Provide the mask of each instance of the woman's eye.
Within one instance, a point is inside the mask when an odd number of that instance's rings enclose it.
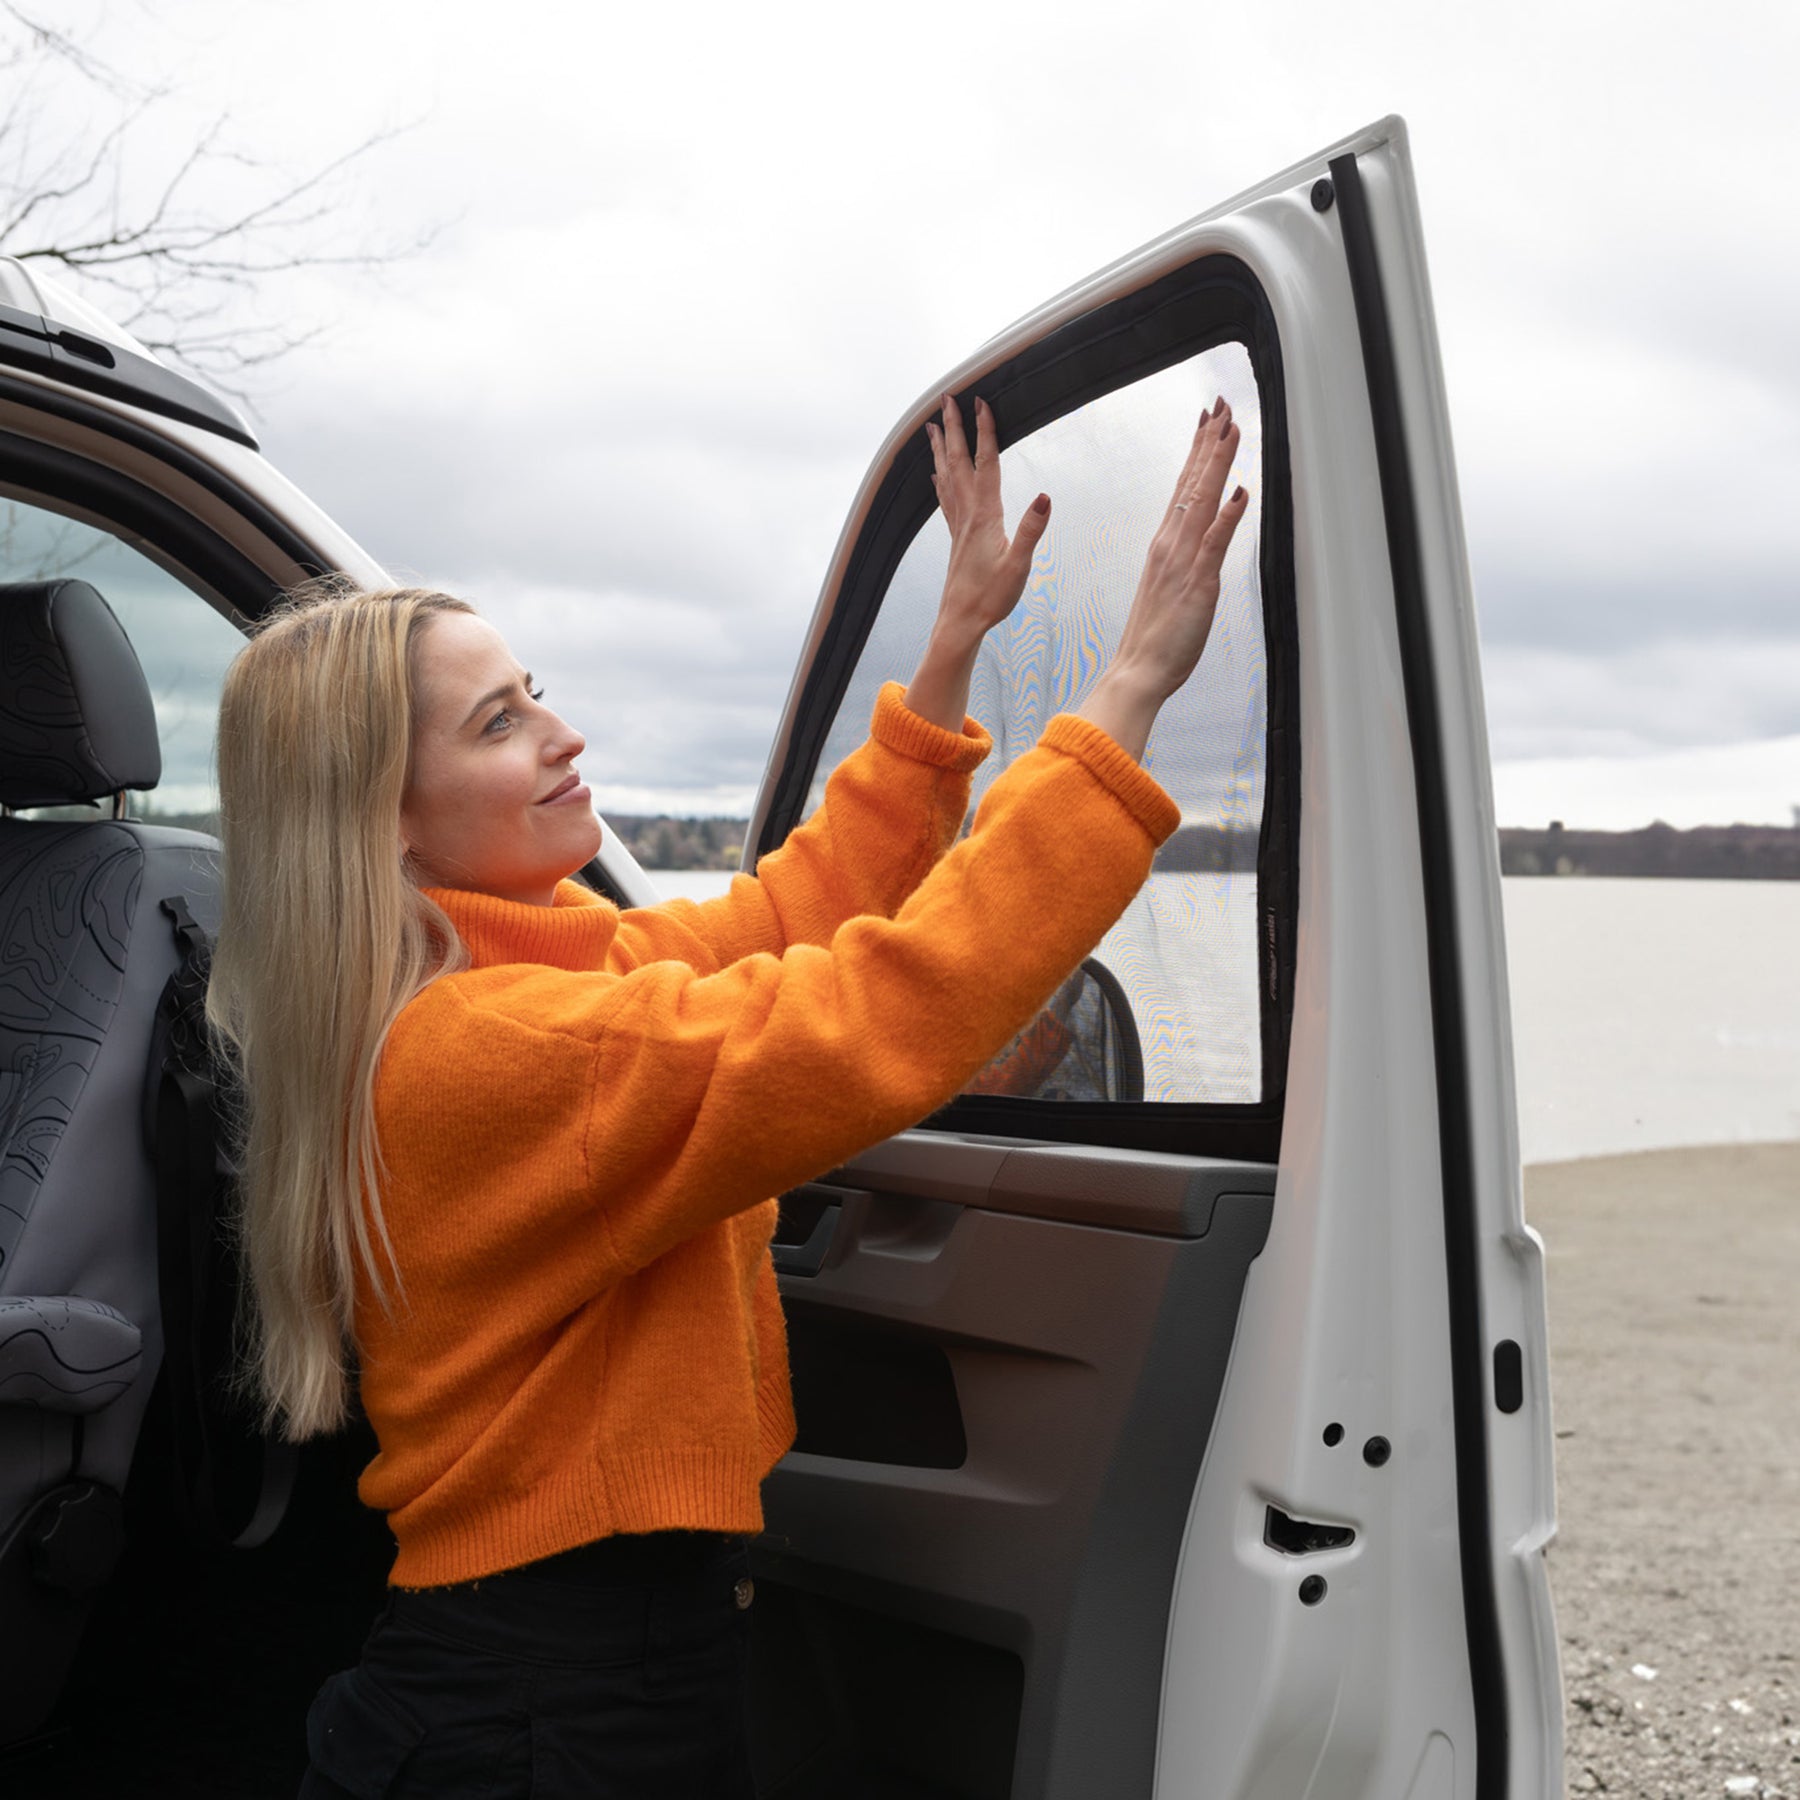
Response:
[[[511,727],[514,722],[513,714],[511,708],[501,708],[483,727],[484,734],[500,732]],[[542,700],[544,692],[542,687],[526,690],[531,701],[537,702]]]

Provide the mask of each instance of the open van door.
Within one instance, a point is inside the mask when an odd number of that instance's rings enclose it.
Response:
[[[984,649],[971,708],[995,736],[990,779],[1091,681],[1118,631],[1199,409],[1222,393],[1244,432],[1236,474],[1251,491],[1202,668],[1160,721],[1148,762],[1184,813],[1143,894],[1043,1020],[945,1111],[786,1200],[776,1255],[791,1336],[800,1441],[769,1481],[759,1561],[756,1732],[765,1794],[1044,1800],[1538,1799],[1560,1789],[1560,1697],[1543,1552],[1554,1523],[1541,1247],[1522,1221],[1496,844],[1474,620],[1440,368],[1404,126],[1390,118],[1159,239],[1049,303],[973,355],[943,385],[995,407],[1009,518],[1042,486],[1056,503],[1024,600]],[[862,734],[880,682],[908,675],[932,619],[947,552],[923,429],[936,395],[903,418],[871,466],[833,559],[758,804],[751,854],[779,845]]]

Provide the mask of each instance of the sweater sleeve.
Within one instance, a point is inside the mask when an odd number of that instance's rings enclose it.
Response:
[[[466,1188],[470,1159],[495,1158],[509,1169],[507,1205],[437,1222],[444,1255],[493,1277],[523,1259],[548,1270],[564,1298],[597,1292],[708,1226],[833,1167],[941,1106],[1024,1025],[1113,922],[1147,875],[1155,847],[1179,822],[1175,804],[1113,740],[1087,722],[1062,715],[987,794],[969,837],[947,854],[893,917],[856,916],[823,945],[794,944],[782,956],[758,952],[709,975],[678,961],[651,962],[620,976],[522,966],[474,971],[435,982],[401,1017],[384,1063],[383,1148],[447,1195]]]
[[[890,917],[954,841],[968,806],[971,774],[988,753],[992,740],[972,718],[958,734],[912,713],[900,684],[889,682],[878,695],[868,740],[832,773],[820,808],[749,876],[735,877],[726,896],[703,903],[681,900],[623,913],[609,966],[620,972],[671,957],[703,970],[717,970],[755,953],[781,953],[796,944],[826,944],[842,923],[863,913]]]

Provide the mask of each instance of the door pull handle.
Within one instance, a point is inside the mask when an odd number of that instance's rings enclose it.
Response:
[[[810,1277],[820,1273],[842,1218],[842,1201],[829,1189],[810,1183],[781,1197],[779,1220],[770,1250],[776,1274]]]

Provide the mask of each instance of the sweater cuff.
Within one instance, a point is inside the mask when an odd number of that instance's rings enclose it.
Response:
[[[1180,824],[1180,809],[1170,795],[1105,731],[1086,719],[1067,713],[1053,717],[1038,741],[1082,763],[1142,827],[1157,845],[1165,841]]]
[[[898,681],[885,682],[876,700],[870,735],[888,748],[911,759],[959,773],[970,773],[985,759],[992,747],[991,737],[975,719],[966,716],[961,733],[950,731],[918,715],[904,703],[905,688]]]

